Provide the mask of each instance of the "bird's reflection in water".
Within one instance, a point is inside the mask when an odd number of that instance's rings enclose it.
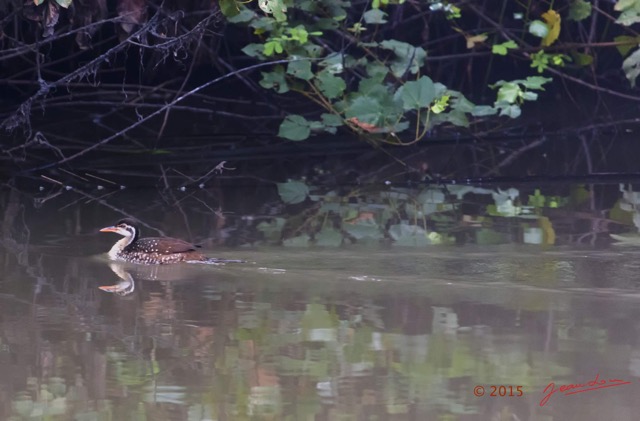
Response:
[[[108,263],[109,268],[119,277],[118,282],[112,285],[99,286],[100,290],[123,296],[129,295],[135,291],[135,283],[138,281],[173,281],[194,280],[200,278],[210,278],[212,272],[204,271],[194,266],[201,266],[199,265],[184,264],[164,265],[143,265],[125,262],[112,261]],[[218,266],[225,266],[223,264]]]
[[[113,293],[122,296],[126,296],[132,294],[135,290],[135,281],[133,277],[121,264],[115,263],[110,263],[109,265],[110,269],[121,279],[117,283],[113,285],[99,286],[98,288],[103,291]]]

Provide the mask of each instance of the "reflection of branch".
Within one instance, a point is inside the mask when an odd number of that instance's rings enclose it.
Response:
[[[108,193],[99,197],[93,195],[82,191],[76,188],[72,188],[71,190],[102,205],[116,212],[129,218],[134,219],[141,225],[146,227],[159,233],[160,235],[165,236],[165,233],[161,230],[151,226],[142,221],[120,208],[114,206],[103,200],[103,198],[112,194],[113,193]],[[50,180],[57,183],[55,180],[49,179]]]

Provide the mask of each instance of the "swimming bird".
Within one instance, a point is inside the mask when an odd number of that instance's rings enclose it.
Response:
[[[210,258],[197,251],[197,246],[180,239],[168,237],[156,237],[140,238],[140,231],[134,221],[130,219],[122,219],[114,225],[100,229],[100,232],[114,232],[124,237],[115,243],[108,253],[109,259],[142,264],[168,264],[182,262],[207,263],[239,263],[243,260],[231,260]]]

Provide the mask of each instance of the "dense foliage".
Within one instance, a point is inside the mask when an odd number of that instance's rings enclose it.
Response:
[[[580,90],[633,101],[640,99],[630,88],[640,73],[639,39],[633,27],[639,19],[640,0],[624,0],[613,4],[604,1],[466,2],[426,0],[378,0],[370,2],[335,0],[283,0],[192,2],[185,6],[174,2],[120,0],[112,4],[104,0],[33,0],[4,2],[0,7],[2,94],[0,125],[9,136],[1,158],[14,161],[35,148],[48,151],[37,159],[35,169],[55,167],[131,135],[138,137],[146,130],[155,133],[154,145],[172,130],[182,136],[213,132],[200,118],[187,134],[178,116],[182,112],[214,118],[262,119],[258,125],[244,125],[249,130],[269,130],[288,140],[300,141],[320,133],[356,134],[373,144],[411,145],[440,133],[470,133],[478,138],[522,115],[525,104],[567,94],[580,108]],[[66,117],[81,110],[82,128],[96,127],[100,137],[79,149],[64,142],[50,141],[61,133],[46,128],[46,118],[61,118],[56,109]],[[67,126],[66,139],[79,136],[76,127]],[[211,106],[211,97],[218,104],[242,104],[235,108]],[[91,116],[78,108],[78,104],[91,107]],[[142,150],[158,148],[142,140]],[[595,115],[586,116],[585,123],[591,124]],[[171,143],[164,152],[176,152]]]

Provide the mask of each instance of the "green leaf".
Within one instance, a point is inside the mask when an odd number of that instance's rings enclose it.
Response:
[[[518,45],[512,40],[507,41],[501,44],[496,44],[492,46],[492,53],[494,54],[506,56],[508,52],[509,49],[518,49]]]
[[[382,108],[380,104],[376,99],[366,96],[358,96],[347,109],[345,114],[347,119],[356,117],[361,122],[373,124],[377,125],[382,113]]]
[[[252,43],[244,47],[241,51],[247,55],[251,57],[263,59],[266,59],[264,52],[265,47],[264,44]]]
[[[623,65],[622,68],[628,80],[630,81],[631,87],[635,87],[637,77],[640,75],[640,49],[638,49],[623,61]]]
[[[326,70],[323,70],[316,75],[315,84],[318,89],[322,92],[325,97],[329,99],[333,99],[341,96],[346,88],[346,84],[344,80],[340,77],[335,76]]]
[[[274,54],[274,52],[278,54],[282,53],[283,52],[283,48],[281,42],[278,40],[273,40],[266,42],[264,45],[263,54],[266,56],[270,56]]]
[[[283,66],[277,65],[272,72],[261,72],[262,80],[258,83],[266,89],[273,89],[280,93],[285,93],[289,91],[289,87],[286,81],[285,76],[285,72]]]
[[[288,115],[281,124],[279,129],[278,136],[291,140],[298,141],[307,139],[310,135],[311,129],[309,121],[299,115]]]
[[[549,29],[547,25],[543,22],[539,20],[535,20],[530,23],[529,28],[529,32],[534,35],[540,38],[544,38],[548,35],[549,31]]]
[[[629,36],[625,35],[614,37],[614,41],[620,45],[616,46],[622,57],[627,56],[632,49],[637,47],[640,43],[640,37]]]
[[[636,0],[620,0],[614,5],[614,10],[622,12],[616,21],[616,22],[621,24],[625,26],[629,26],[635,23],[640,21],[640,1]]]
[[[454,110],[450,112],[438,114],[431,116],[429,121],[432,127],[445,123],[450,123],[456,126],[463,127],[469,127],[469,121],[466,114],[458,110]]]
[[[225,17],[227,17],[227,20],[233,23],[243,23],[248,22],[254,17],[254,13],[245,7],[243,6],[241,11],[240,8],[240,4],[233,0],[219,0],[218,3],[220,10]],[[233,18],[238,18],[242,14],[244,15],[238,19],[240,20],[230,20]]]
[[[57,4],[63,8],[67,8],[72,4],[73,0],[55,0]]]
[[[499,87],[497,95],[497,102],[505,102],[509,104],[513,104],[518,99],[522,92],[522,90],[518,84],[512,82],[508,82]]]
[[[427,108],[435,98],[435,87],[433,82],[428,76],[423,76],[416,81],[407,82],[398,90],[396,95],[398,95],[402,101],[404,111],[423,108]]]
[[[592,64],[594,60],[593,56],[575,51],[574,50],[571,54],[574,62],[579,66],[582,67],[590,66]]]
[[[364,13],[363,17],[367,24],[382,24],[387,23],[386,17],[387,15],[385,12],[379,9],[371,9]]]
[[[452,108],[463,113],[471,113],[475,105],[465,97],[461,94],[455,91],[451,91],[452,99],[450,102],[451,108]]]
[[[286,15],[287,8],[283,1],[284,0],[261,0],[257,2],[261,10],[267,14],[272,14],[277,22],[285,22],[287,18]]]
[[[432,112],[436,114],[440,114],[444,112],[448,106],[449,105],[449,101],[451,97],[450,95],[444,95],[440,97],[439,97],[430,108]]]
[[[308,60],[298,60],[288,63],[287,72],[286,73],[303,80],[311,80],[314,76],[311,70],[311,62]]]
[[[502,116],[507,116],[513,119],[518,118],[521,114],[521,110],[520,106],[515,104],[513,104],[506,106],[502,107],[499,115]]]
[[[526,88],[531,89],[544,90],[543,86],[544,84],[552,81],[554,79],[540,76],[530,76],[523,80],[518,81]]]
[[[344,124],[343,119],[339,116],[334,114],[322,113],[321,116],[322,122],[325,126],[338,127],[342,126]]]
[[[396,77],[402,77],[408,72],[416,74],[423,65],[427,54],[422,47],[414,47],[413,45],[403,42],[395,40],[386,40],[377,45],[380,47],[394,52],[395,57],[391,62],[390,66],[393,73]]]
[[[303,202],[307,197],[309,193],[309,188],[304,182],[292,180],[284,183],[277,183],[278,194],[284,203],[291,204],[297,204]]]
[[[479,105],[481,106],[475,106],[472,111],[471,114],[476,117],[478,117],[496,115],[498,111],[497,109],[491,106],[483,105]]]
[[[326,68],[324,69],[333,74],[341,73],[344,70],[346,58],[345,54],[339,53],[331,53],[324,58],[319,64],[321,66]]]
[[[578,21],[584,20],[590,16],[592,12],[592,6],[590,2],[583,0],[573,0],[570,6],[569,11],[568,18],[569,20]]]

